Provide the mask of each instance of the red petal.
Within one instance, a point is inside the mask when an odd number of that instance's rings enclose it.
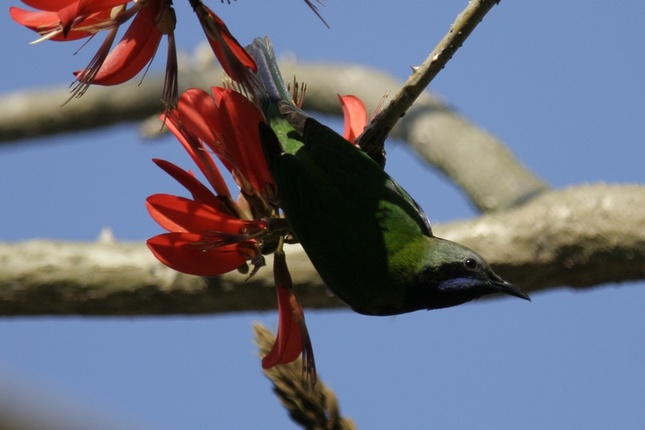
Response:
[[[58,11],[58,15],[65,34],[67,34],[73,25],[79,28],[79,24],[74,21],[84,20],[89,16],[93,14],[100,13],[111,19],[112,17],[113,8],[127,4],[130,0],[106,0],[102,1],[92,0],[79,0],[68,4],[66,7],[61,7]]]
[[[302,351],[302,342],[299,324],[294,320],[291,304],[291,297],[293,293],[290,288],[277,287],[279,322],[278,333],[274,344],[271,350],[262,360],[262,367],[266,369],[279,364],[286,364],[292,362],[298,358]]]
[[[89,83],[101,85],[116,85],[128,81],[143,69],[152,59],[156,51],[162,36],[156,25],[155,21],[160,9],[160,2],[151,2],[138,12],[121,40],[107,57],[96,74]],[[91,73],[91,69],[85,69],[74,73],[79,81],[83,81],[84,77]]]
[[[351,95],[338,96],[342,106],[344,117],[344,126],[343,137],[353,143],[362,132],[367,124],[368,120],[368,114],[364,104],[358,97]]]
[[[196,88],[191,88],[183,93],[179,100],[178,107],[179,117],[185,126],[201,140],[209,145],[213,145],[217,139],[215,131],[221,129],[218,119],[218,114],[219,108],[215,101],[206,91]]]
[[[75,3],[78,9],[85,12],[90,11],[95,11],[100,9],[104,9],[127,4],[132,0],[22,0],[23,3],[33,8],[48,11],[57,11]]]
[[[79,0],[22,0],[23,3],[27,5],[36,9],[44,10],[49,11],[57,11],[73,3],[77,3]]]
[[[107,0],[103,1],[87,0],[67,0],[61,1],[53,0],[49,1],[27,0],[24,3],[42,11],[34,12],[28,11],[18,8],[10,7],[10,14],[15,21],[35,31],[44,36],[56,32],[61,33],[47,39],[57,41],[68,41],[90,36],[96,33],[99,28],[106,28],[105,24],[113,19],[112,14],[114,7],[125,5],[130,0]]]
[[[253,222],[238,219],[223,213],[210,206],[177,196],[165,194],[155,194],[146,198],[146,206],[152,218],[169,231],[174,232],[190,232],[195,233],[218,232],[238,235],[244,229],[254,224]]]
[[[274,183],[268,168],[260,140],[258,129],[259,122],[264,122],[264,117],[258,108],[246,97],[235,91],[229,91],[223,95],[220,107],[220,118],[223,140],[235,166],[239,171],[251,184],[256,191],[262,192],[267,184]]]
[[[292,362],[302,353],[303,373],[306,382],[315,384],[317,379],[312,345],[305,322],[303,309],[294,292],[291,278],[287,266],[284,252],[279,251],[274,254],[274,276],[278,298],[279,322],[278,334],[274,345],[269,353],[263,358],[262,363],[263,368],[269,368],[278,364],[284,364]]]
[[[58,11],[58,15],[60,19],[60,23],[63,29],[63,34],[67,35],[76,19],[82,16],[83,2],[82,0],[79,0],[68,5],[62,8]]]
[[[207,93],[200,89],[194,88],[186,91],[180,98],[178,107],[179,117],[180,121],[185,125],[187,129],[208,146],[224,165],[228,171],[232,171],[232,162],[227,150],[223,145],[222,128],[219,118],[220,108],[220,104]]]
[[[222,101],[223,97],[231,91],[230,89],[218,86],[211,86],[211,88],[210,88],[214,98],[217,105],[220,106]]]
[[[59,18],[56,12],[38,12],[28,11],[14,6],[10,6],[9,10],[11,18],[17,23],[37,32],[52,30],[60,26]]]
[[[203,147],[196,136],[189,131],[173,114],[165,117],[167,127],[179,141],[209,182],[218,195],[230,197],[230,193],[225,181],[210,154]]]
[[[46,39],[54,41],[67,41],[76,40],[94,35],[97,31],[90,31],[90,28],[100,23],[104,23],[110,19],[110,10],[93,13],[85,19],[75,24],[67,34],[63,34],[63,30],[58,13],[49,11],[43,12],[34,12],[28,11],[15,7],[10,7],[10,14],[12,19],[18,23],[44,36],[58,31],[58,35],[50,36]]]
[[[195,10],[196,13],[213,51],[227,75],[237,82],[244,83],[248,82],[248,70],[255,72],[257,71],[257,66],[252,58],[233,36],[228,29],[223,21],[210,9],[200,3]]]
[[[221,200],[219,199],[204,185],[193,175],[170,162],[158,159],[153,159],[153,162],[176,180],[189,191],[190,191],[195,201],[211,206],[223,212],[226,210]]]
[[[256,170],[247,168],[239,153],[247,144],[244,140],[237,137],[241,129],[247,133],[254,134],[259,146],[259,136],[257,136],[257,124],[253,124],[254,117],[263,118],[258,110],[242,95],[234,91],[226,89],[214,90],[214,98],[207,93],[199,89],[191,89],[182,94],[178,105],[179,119],[190,132],[194,134],[215,153],[226,169],[233,173],[238,185],[247,193],[251,194],[248,172]],[[251,109],[237,116],[232,120],[223,112],[224,102],[233,95],[251,105]],[[268,169],[262,155],[262,160],[265,164],[264,170],[268,176]],[[234,170],[242,174],[241,178]]]
[[[152,238],[147,241],[147,245],[157,259],[166,265],[180,272],[200,276],[215,276],[232,271],[243,265],[248,258],[240,252],[241,244],[234,244],[216,247],[210,245],[208,237],[197,234],[185,233],[166,233]]]

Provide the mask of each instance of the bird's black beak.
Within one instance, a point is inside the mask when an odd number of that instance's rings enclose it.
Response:
[[[502,293],[520,298],[531,301],[530,297],[524,292],[516,286],[498,277],[498,278],[491,281],[491,285],[493,289],[501,293]]]

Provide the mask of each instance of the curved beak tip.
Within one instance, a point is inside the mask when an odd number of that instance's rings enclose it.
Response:
[[[532,301],[528,294],[523,291],[518,287],[512,284],[505,281],[500,282],[495,282],[494,284],[497,290],[502,293],[513,296],[530,301]]]

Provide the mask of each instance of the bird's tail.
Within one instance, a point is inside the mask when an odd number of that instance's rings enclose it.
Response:
[[[247,46],[246,50],[252,57],[257,65],[257,71],[256,78],[253,84],[255,95],[262,104],[266,112],[267,105],[281,101],[290,101],[291,97],[288,89],[285,84],[279,69],[271,41],[267,36],[263,38],[256,38],[251,45]]]
[[[305,122],[308,117],[303,111],[299,109],[283,79],[277,63],[271,42],[268,37],[263,38],[257,38],[246,49],[257,65],[257,72],[253,75],[252,84],[252,90],[254,98],[264,112],[267,122],[277,135],[283,152],[294,153],[303,145],[302,139],[290,135],[290,131],[295,130],[302,136]],[[265,155],[269,158],[277,152],[273,150],[267,152],[265,147]],[[272,142],[269,146],[275,148]],[[293,88],[296,93],[298,88]],[[266,129],[263,134],[268,134]]]

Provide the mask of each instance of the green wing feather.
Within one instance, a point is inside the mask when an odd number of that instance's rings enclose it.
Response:
[[[420,248],[425,244],[424,239],[432,235],[427,219],[411,197],[370,158],[335,132],[312,118],[300,116],[300,111],[294,108],[287,115],[270,119],[270,124],[275,133],[274,142],[267,144],[272,138],[263,131],[265,147],[274,147],[268,153],[269,166],[277,184],[282,206],[295,234],[323,279],[332,290],[361,313],[380,313],[384,306],[392,306],[404,301],[405,289],[396,285],[406,281],[391,264],[398,252],[408,252],[411,244],[418,243]],[[301,132],[292,126],[291,122],[303,127]]]
[[[422,268],[423,260],[432,233],[426,216],[413,199],[377,164],[368,156],[334,131],[310,117],[291,103],[268,40],[257,39],[248,49],[258,64],[258,72],[255,93],[263,107],[269,125],[260,125],[260,132],[269,167],[277,185],[281,205],[293,231],[326,284],[342,299],[360,313],[375,314],[395,313],[405,303],[406,287]]]

